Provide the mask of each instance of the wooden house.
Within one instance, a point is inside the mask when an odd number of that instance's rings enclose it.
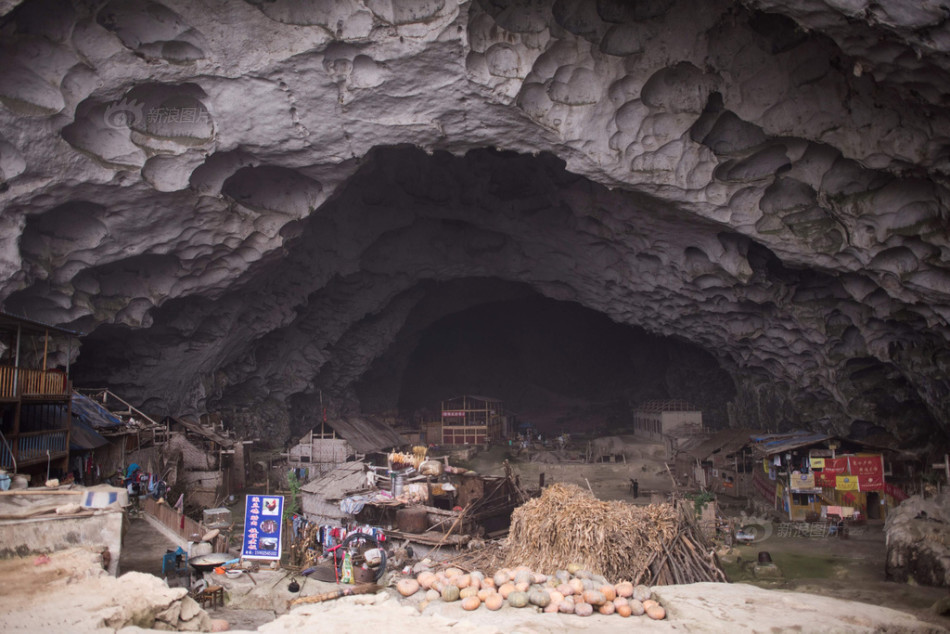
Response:
[[[891,466],[884,461],[890,451],[877,449],[859,441],[820,433],[792,432],[784,434],[769,434],[752,438],[760,467],[755,470],[756,490],[765,501],[792,521],[815,521],[823,517],[885,519],[888,507],[896,506],[905,497],[899,489],[887,483],[886,478]]]
[[[693,486],[703,488],[715,493],[736,497],[752,495],[752,480],[755,463],[753,457],[750,437],[757,432],[747,429],[726,429],[714,433],[701,442],[691,442],[677,452],[675,461],[677,477]]]
[[[369,453],[386,451],[412,443],[392,427],[372,417],[349,417],[330,420],[305,434],[296,445],[292,446],[286,455],[289,467],[297,472],[300,480],[306,482],[324,475],[351,459],[361,459]]]
[[[508,433],[507,425],[508,419],[505,414],[503,402],[495,398],[465,395],[442,401],[440,425],[437,432],[433,427],[427,427],[427,440],[438,434],[440,441],[433,444],[452,445],[480,445],[487,444],[505,437]]]
[[[71,426],[71,384],[69,376],[69,361],[74,341],[80,333],[0,312],[0,335],[4,344],[0,358],[0,468],[13,472],[31,474],[35,483],[45,481],[47,473],[54,477],[64,476],[68,472]],[[56,344],[66,344],[64,369],[49,367],[51,341]]]

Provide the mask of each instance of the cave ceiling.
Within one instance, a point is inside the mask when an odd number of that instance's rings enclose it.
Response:
[[[774,0],[506,1],[397,0],[143,1],[0,0],[0,300],[5,311],[86,332],[74,358],[77,381],[109,385],[154,410],[180,415],[227,411],[248,435],[284,437],[303,428],[321,397],[340,412],[397,409],[407,396],[424,344],[464,314],[483,324],[488,305],[515,314],[539,310],[603,330],[616,325],[671,342],[670,360],[702,371],[678,380],[686,391],[696,376],[724,375],[721,423],[763,428],[809,427],[845,433],[857,423],[885,428],[903,441],[945,442],[950,426],[950,259],[947,185],[950,180],[950,10],[937,1]],[[572,315],[579,306],[596,317]]]

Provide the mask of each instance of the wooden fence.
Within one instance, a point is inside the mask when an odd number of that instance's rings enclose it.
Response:
[[[69,396],[69,384],[65,373],[58,370],[47,371],[19,368],[12,366],[0,366],[0,398],[14,398],[23,395],[58,396]]]
[[[198,541],[209,531],[201,523],[192,519],[165,503],[160,504],[150,496],[146,496],[144,511],[181,537],[183,541]],[[227,552],[230,533],[221,535],[213,541],[213,552]],[[198,535],[197,540],[192,539],[193,535]]]

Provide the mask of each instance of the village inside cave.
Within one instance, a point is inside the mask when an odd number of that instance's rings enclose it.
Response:
[[[501,633],[520,632],[946,632],[950,618],[950,7],[930,0],[0,0],[0,629],[4,632],[296,631]]]

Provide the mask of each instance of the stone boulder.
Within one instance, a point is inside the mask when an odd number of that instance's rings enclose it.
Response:
[[[902,502],[886,519],[885,529],[887,547],[886,578],[890,580],[933,586],[950,586],[950,493],[944,493],[931,498],[915,495]]]

